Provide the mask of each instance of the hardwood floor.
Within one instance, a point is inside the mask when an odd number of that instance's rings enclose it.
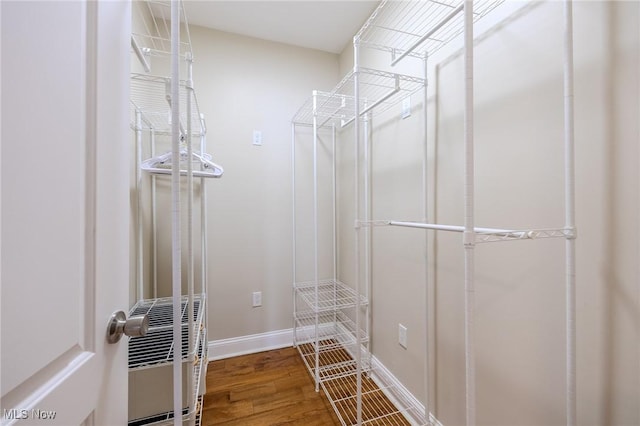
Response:
[[[324,393],[315,391],[313,382],[296,348],[286,348],[276,350],[210,362],[207,373],[207,392],[203,400],[202,426],[223,425],[251,426],[292,425],[318,426],[341,425]]]

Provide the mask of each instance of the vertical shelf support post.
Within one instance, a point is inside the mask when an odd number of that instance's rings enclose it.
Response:
[[[564,90],[564,116],[565,124],[564,128],[565,172],[565,226],[567,230],[571,231],[565,242],[566,273],[566,421],[568,426],[573,426],[577,425],[576,416],[576,367],[575,363],[576,351],[576,308],[575,304],[576,290],[575,239],[575,176],[574,153],[574,112],[573,89],[573,35],[572,12],[572,0],[564,0],[564,16],[565,20],[564,33],[564,66],[563,70]]]
[[[180,161],[172,161],[171,187],[172,191],[172,285],[173,307],[173,392],[174,426],[182,426],[182,375],[182,364],[180,360],[182,352],[181,317],[181,242],[180,216],[181,212],[180,199]],[[172,115],[172,155],[174,159],[180,159],[180,130],[179,99],[179,59],[180,37],[180,6],[179,1],[171,1],[171,99],[173,99],[171,111]]]
[[[466,421],[467,426],[474,426],[476,422],[475,395],[474,305],[475,301],[474,276],[474,256],[475,242],[474,219],[474,157],[473,74],[473,0],[465,0],[464,7],[464,71],[465,86],[464,132],[465,160],[464,187],[464,232],[463,236],[464,252],[465,308],[465,345]]]

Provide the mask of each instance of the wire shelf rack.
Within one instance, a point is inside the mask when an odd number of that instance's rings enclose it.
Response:
[[[143,27],[132,33],[132,37],[144,55],[149,56],[171,56],[171,13],[170,9],[171,5],[171,1],[150,0],[133,2],[133,13],[136,13]],[[186,40],[179,42],[179,56],[185,58],[192,56],[191,42],[187,17],[184,8],[184,3],[181,2],[180,9],[180,19],[185,30]]]
[[[186,368],[186,374],[192,374],[193,390],[193,401],[196,401],[193,407],[185,406],[182,412],[182,417],[185,422],[194,418],[197,426],[201,420],[202,400],[202,395],[204,394],[207,364],[208,360],[207,349],[206,332],[204,328],[198,334],[196,345],[197,348],[193,363],[189,366],[186,360],[183,360],[183,368]],[[159,425],[173,425],[174,411],[170,410],[128,421],[128,426]],[[167,373],[171,368],[171,364],[167,363],[160,364],[156,363],[153,367],[159,367],[164,369],[163,373]],[[183,347],[186,346],[186,335],[185,331],[186,327],[183,327]],[[140,392],[144,393],[150,390],[148,383],[147,382]],[[142,368],[130,369],[130,374],[136,374]],[[157,380],[150,382],[152,386],[158,384]],[[167,400],[165,405],[170,407],[170,400]],[[163,328],[156,328],[156,330],[167,331]],[[183,355],[186,356],[186,351],[183,351]],[[160,405],[164,405],[161,401]]]
[[[412,413],[417,410],[413,407],[407,408],[399,407],[391,401],[388,395],[392,394],[394,390],[389,387],[380,387],[368,374],[362,374],[362,384],[361,388],[362,398],[362,425],[411,425],[409,418],[413,419],[419,417],[419,413]],[[321,383],[322,388],[343,425],[357,425],[357,375],[334,378]]]
[[[462,33],[464,23],[462,10],[463,0],[438,0],[406,1],[384,0],[372,14],[355,37],[356,43],[362,46],[390,52],[392,56],[403,55],[421,58],[432,54]],[[505,0],[474,0],[474,22],[480,19]]]
[[[417,77],[368,68],[360,68],[357,72],[352,70],[336,85],[332,92],[315,92],[301,107],[296,113],[291,121],[295,124],[306,125],[313,125],[314,115],[316,116],[316,125],[320,127],[335,125],[339,128],[344,127],[351,123],[355,117],[355,102],[354,89],[356,72],[359,77],[359,91],[360,115],[370,112],[374,116],[381,114],[411,95],[424,87],[424,79]]]
[[[128,422],[127,426],[146,426],[150,425],[159,426],[174,426],[174,412],[171,411],[166,412],[140,419],[133,420]],[[195,413],[190,413],[188,407],[183,409],[182,416],[183,423],[185,423],[191,419],[194,414],[195,416],[195,426],[200,426],[202,421],[202,416],[203,396],[198,396]]]
[[[316,380],[316,369],[318,372],[318,380],[321,382],[341,377],[351,376],[357,374],[357,363],[344,346],[332,339],[325,339],[318,342],[321,348],[317,353],[314,345],[310,343],[300,344],[297,345],[298,350],[311,376]],[[368,371],[370,367],[369,357],[363,354],[361,367],[362,371]],[[316,353],[319,361],[317,370],[316,367]]]
[[[304,344],[307,343],[313,346],[314,350],[323,351],[329,351],[354,344],[356,340],[356,326],[353,320],[342,311],[317,314],[312,311],[306,311],[304,312],[297,312],[295,316],[296,321],[295,336],[296,343]],[[368,336],[365,330],[360,329],[360,344],[368,342]],[[316,329],[319,343],[316,349]]]
[[[142,130],[152,130],[157,134],[171,134],[170,78],[132,72],[130,88],[131,120],[131,128],[137,129],[135,112],[140,111],[142,118]],[[200,112],[195,91],[187,89],[187,82],[180,80],[180,105],[179,103],[181,132],[186,135],[187,124],[190,119],[192,137],[206,134],[206,127]],[[187,99],[190,95],[191,99],[191,115],[187,117],[186,109]]]
[[[314,313],[325,312],[332,312],[339,309],[350,308],[356,306],[357,300],[356,294],[354,290],[340,281],[330,279],[317,282],[317,299],[316,296],[316,281],[304,282],[295,284],[295,289],[297,297]],[[368,304],[367,300],[364,296],[360,295],[360,305],[364,306]]]
[[[149,318],[149,332],[144,336],[131,338],[129,342],[129,369],[149,368],[158,364],[171,363],[174,357],[173,348],[173,301],[170,297],[161,299],[141,300],[131,309],[130,315],[148,314]],[[203,327],[204,298],[201,294],[194,298],[194,324],[192,325],[196,338],[195,348],[199,348]],[[186,297],[183,297],[181,304],[182,320],[182,356],[186,357],[188,353],[188,341],[187,306]]]

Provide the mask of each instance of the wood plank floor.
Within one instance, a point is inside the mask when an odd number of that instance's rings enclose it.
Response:
[[[253,426],[290,425],[320,426],[341,425],[324,393],[315,391],[313,382],[296,348],[286,348],[276,350],[210,362],[207,373],[207,392],[203,399],[202,426],[223,425]]]

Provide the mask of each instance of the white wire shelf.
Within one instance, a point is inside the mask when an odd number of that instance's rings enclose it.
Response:
[[[134,1],[132,7],[132,13],[136,14],[143,28],[138,29],[132,33],[132,37],[142,53],[146,56],[171,56],[171,1],[149,0],[145,1]],[[188,21],[184,8],[184,3],[180,2],[180,19],[185,30],[185,34],[181,36],[181,40],[179,46],[179,53],[180,57],[185,58],[192,56],[192,52]]]
[[[195,418],[195,424],[197,425],[201,423],[202,402],[204,385],[203,380],[206,380],[206,366],[208,361],[207,350],[206,333],[203,328],[197,341],[197,351],[191,372],[193,380],[192,399],[195,403],[193,407],[185,406],[182,411],[182,419],[184,423]],[[173,425],[174,411],[170,410],[141,418],[128,421],[128,426],[133,426],[154,425],[158,426]]]
[[[462,33],[464,23],[462,7],[464,2],[460,0],[436,0],[406,1],[384,0],[372,14],[355,37],[356,43],[362,46],[390,52],[394,63],[402,59],[401,56],[409,56],[421,58],[432,54]],[[483,17],[505,0],[475,0],[473,4],[474,12],[474,22]]]
[[[412,425],[408,418],[419,418],[420,414],[415,407],[400,407],[389,399],[388,395],[393,394],[393,389],[379,387],[368,375],[362,374],[362,424],[369,425]],[[331,379],[321,383],[322,388],[343,425],[357,425],[357,394],[356,375]]]
[[[313,346],[313,350],[324,351],[330,351],[341,347],[345,347],[355,344],[356,340],[356,325],[352,319],[342,312],[328,312],[317,314],[311,311],[297,312],[295,315],[296,324],[295,333],[295,338],[296,344],[303,344],[307,343]],[[360,330],[360,344],[368,343],[368,336],[365,330]],[[316,329],[319,343],[316,346]]]
[[[148,314],[149,318],[149,330],[145,336],[134,337],[129,340],[128,362],[130,370],[149,368],[159,365],[173,362],[174,355],[173,346],[173,302],[171,298],[140,300],[131,310],[130,315]],[[195,337],[194,350],[197,356],[197,350],[201,345],[203,325],[204,299],[201,294],[194,298],[194,322],[192,329]],[[188,343],[188,329],[186,305],[186,297],[183,297],[181,309],[182,333],[182,359],[186,358],[189,352]]]
[[[350,354],[344,346],[331,339],[327,339],[319,342],[321,349],[316,353],[314,345],[310,343],[298,344],[297,347],[308,370],[315,381],[316,375],[316,355],[318,356],[318,378],[320,382],[337,378],[351,376],[357,374],[357,366],[356,361]],[[362,355],[362,371],[368,371],[370,367],[369,357]]]
[[[131,127],[136,129],[136,110],[142,114],[142,121],[141,125],[143,130],[152,130],[157,134],[171,134],[171,106],[169,101],[170,97],[170,78],[138,73],[132,73],[130,86],[131,120]],[[206,126],[200,112],[195,91],[188,89],[185,81],[180,81],[180,102],[179,104],[181,133],[186,134],[188,120],[190,120],[192,136],[200,136],[206,134]],[[191,96],[191,115],[187,118],[186,105],[188,96]]]
[[[174,411],[167,411],[169,412],[160,413],[156,415],[130,421],[126,424],[129,426],[146,426],[150,425],[159,426],[174,426]],[[183,423],[189,422],[195,415],[195,425],[200,426],[202,421],[203,395],[201,395],[196,398],[195,410],[190,410],[188,406],[183,409],[182,416]]]
[[[382,113],[424,87],[424,79],[416,77],[367,68],[360,68],[358,72],[359,86],[360,112],[361,116],[368,112],[375,116]],[[354,120],[355,114],[354,79],[356,72],[351,70],[336,86],[332,92],[314,92],[311,98],[307,99],[294,116],[292,120],[294,124],[307,125],[313,125],[314,114],[316,117],[316,123],[318,127],[335,125],[339,128],[346,126]]]
[[[348,99],[344,96],[333,96],[331,92],[314,91],[311,97],[306,100],[293,117],[292,122],[295,124],[313,126],[314,111],[317,116],[317,124],[319,128],[330,126],[335,123],[338,123],[345,118],[345,109],[349,108],[353,109],[354,102],[352,98]]]
[[[309,310],[315,313],[334,311],[340,309],[355,307],[358,302],[356,295],[355,290],[341,282],[332,279],[328,280],[323,280],[318,282],[316,287],[316,281],[297,283],[294,286],[296,295],[305,305],[308,308],[299,310],[301,311]],[[359,305],[364,306],[369,302],[364,296],[360,295]]]

